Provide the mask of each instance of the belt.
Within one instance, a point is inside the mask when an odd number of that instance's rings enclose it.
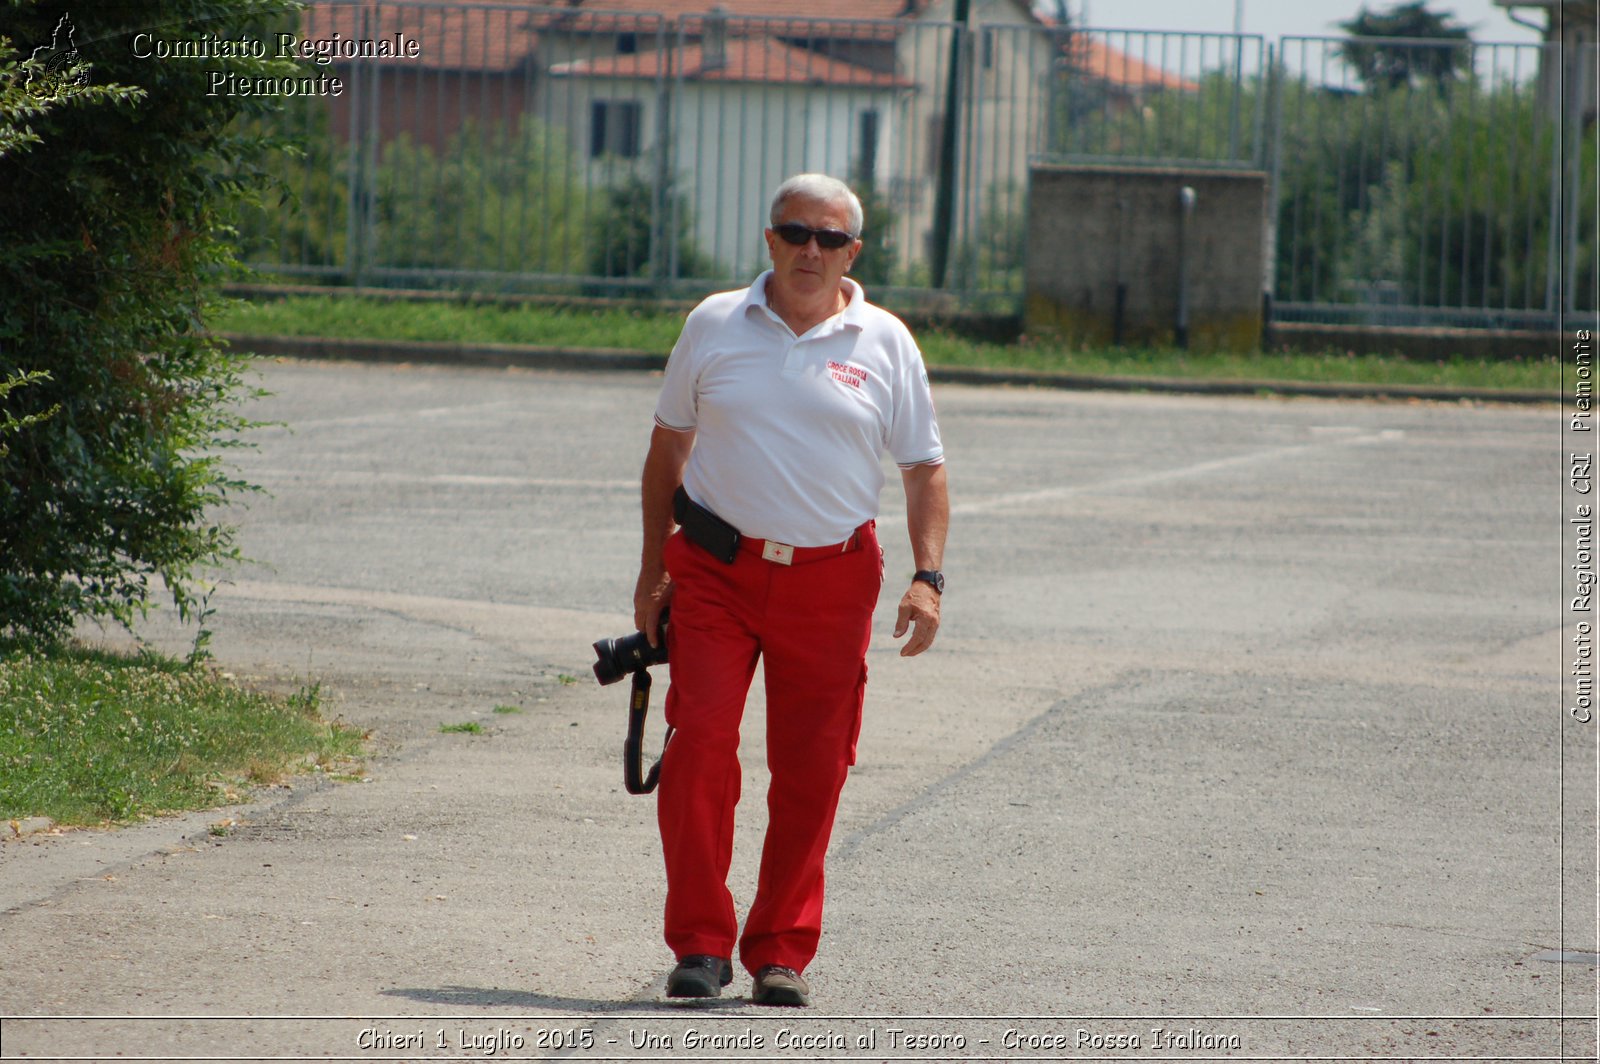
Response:
[[[862,534],[873,522],[868,522],[858,527],[849,538],[839,543],[820,547],[798,547],[776,541],[747,537],[708,509],[694,502],[680,485],[674,496],[674,515],[686,537],[725,563],[731,564],[739,553],[753,553],[770,562],[783,565],[803,564],[846,553],[859,547]]]
[[[862,531],[868,526],[863,525],[844,541],[832,545],[813,547],[798,547],[776,541],[741,537],[738,546],[740,552],[757,554],[765,560],[782,565],[798,565],[840,555],[860,547]]]

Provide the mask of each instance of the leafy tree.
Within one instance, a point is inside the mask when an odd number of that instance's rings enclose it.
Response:
[[[1422,0],[1411,0],[1375,14],[1364,7],[1354,18],[1338,24],[1350,37],[1339,53],[1357,72],[1364,84],[1375,91],[1430,84],[1442,88],[1471,73],[1470,30],[1455,22],[1452,12],[1431,12]],[[1405,38],[1408,42],[1377,40],[1381,38]]]
[[[214,508],[248,487],[231,476],[218,455],[248,425],[232,408],[242,391],[242,361],[208,336],[204,319],[217,304],[216,283],[235,260],[226,238],[256,185],[262,138],[243,135],[240,120],[264,113],[277,103],[271,95],[209,94],[208,69],[245,78],[300,75],[296,63],[243,56],[199,62],[139,59],[130,44],[135,31],[193,35],[226,26],[230,36],[257,36],[290,9],[285,0],[163,0],[75,5],[64,41],[60,9],[35,0],[6,0],[0,11],[0,183],[9,205],[0,226],[0,380],[49,373],[7,393],[7,418],[34,423],[8,439],[9,452],[0,462],[0,635],[59,639],[79,614],[128,622],[147,607],[151,578],[162,579],[186,619],[205,598],[195,590],[206,568],[238,557],[232,528],[215,520]],[[55,39],[52,56],[31,50]],[[63,66],[62,47],[78,53]]]
[[[41,422],[54,415],[59,407],[54,407],[18,418],[0,406],[0,459],[4,459],[10,451],[4,437]],[[42,371],[16,373],[0,380],[0,400],[4,400],[10,392],[35,382],[48,379],[49,375]]]

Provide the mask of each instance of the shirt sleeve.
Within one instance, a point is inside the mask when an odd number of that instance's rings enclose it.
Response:
[[[656,423],[670,430],[687,431],[695,429],[698,423],[697,385],[699,370],[695,339],[698,334],[697,316],[691,312],[667,361],[663,384],[655,412]]]
[[[888,451],[901,468],[942,462],[944,454],[928,377],[921,353],[908,332],[903,332],[899,345],[893,415],[887,446]]]

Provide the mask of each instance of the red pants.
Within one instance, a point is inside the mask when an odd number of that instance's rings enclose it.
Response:
[[[858,546],[834,556],[785,567],[743,550],[729,566],[676,533],[667,543],[664,561],[675,585],[668,628],[670,681],[664,715],[676,732],[665,750],[657,796],[667,880],[664,938],[676,957],[698,954],[732,958],[739,927],[727,883],[742,774],[737,755],[741,717],[758,656],[763,660],[767,697],[768,797],[769,820],[755,898],[738,944],[741,962],[752,974],[768,964],[803,971],[814,956],[820,938],[825,857],[840,793],[859,737],[871,619],[882,583],[883,562],[874,528],[870,523],[858,532]]]

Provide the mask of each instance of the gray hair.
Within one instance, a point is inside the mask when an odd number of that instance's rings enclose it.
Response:
[[[800,198],[828,204],[841,203],[845,206],[848,231],[854,237],[860,237],[864,223],[862,206],[858,198],[847,184],[833,177],[818,173],[803,173],[787,178],[774,193],[770,210],[770,225],[779,225],[783,206],[789,198]]]

